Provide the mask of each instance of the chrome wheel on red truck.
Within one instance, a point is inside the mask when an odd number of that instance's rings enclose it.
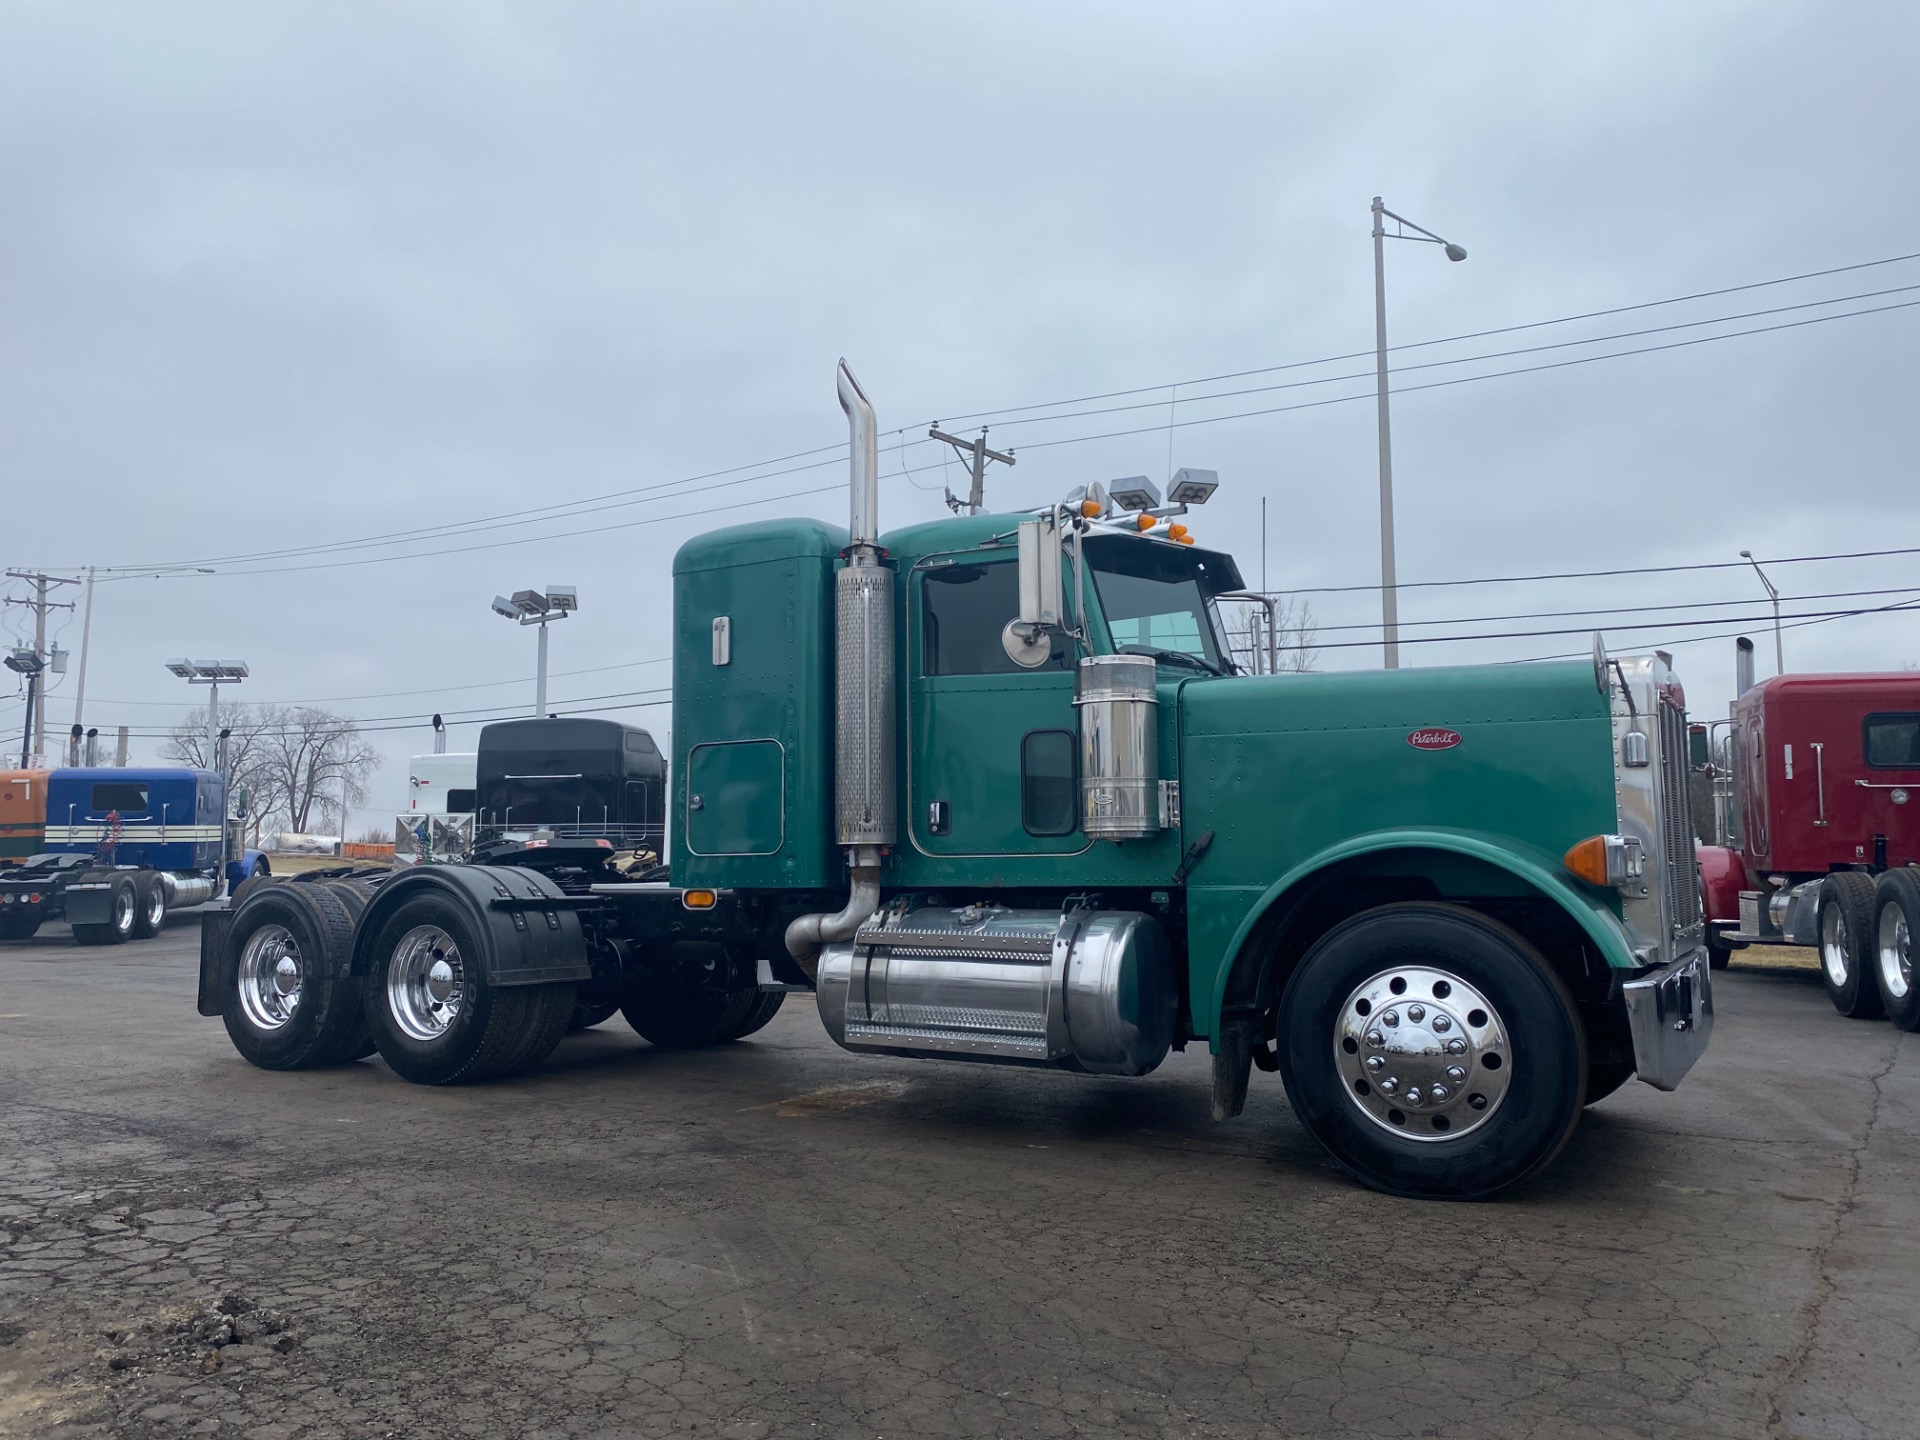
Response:
[[[1920,984],[1915,983],[1914,940],[1920,933],[1920,878],[1911,870],[1888,871],[1878,881],[1875,896],[1877,911],[1874,952],[1876,977],[1886,1012],[1897,1028],[1910,1033],[1920,1029]]]
[[[1823,983],[1837,1011],[1851,1018],[1874,1019],[1883,1013],[1880,991],[1873,974],[1874,878],[1862,872],[1842,871],[1831,874],[1821,884],[1818,902],[1818,933]]]
[[[1345,921],[1316,943],[1292,975],[1281,1003],[1276,1034],[1282,1077],[1300,1122],[1342,1167],[1371,1188],[1403,1196],[1461,1199],[1485,1198],[1534,1174],[1559,1152],[1577,1123],[1587,1084],[1585,1037],[1570,996],[1540,954],[1515,932],[1469,909],[1413,902],[1384,906]]]

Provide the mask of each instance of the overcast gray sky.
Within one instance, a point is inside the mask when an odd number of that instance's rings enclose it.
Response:
[[[1170,389],[1173,383],[1367,351],[1372,344],[1371,196],[1470,248],[1461,266],[1418,244],[1388,248],[1392,340],[1427,341],[1920,252],[1920,12],[1897,4],[1020,4],[9,4],[0,9],[0,554],[14,568],[209,564],[215,576],[119,579],[98,586],[86,721],[156,731],[197,701],[161,664],[175,654],[251,662],[243,699],[319,702],[369,721],[388,759],[356,828],[405,803],[405,756],[430,748],[430,711],[499,715],[531,706],[534,640],[487,611],[496,591],[574,582],[583,609],[554,632],[552,701],[600,707],[664,685],[670,560],[678,543],[708,525],[789,512],[845,518],[834,456],[691,480],[844,440],[831,367],[845,353],[875,400],[886,440],[885,522],[935,516],[943,477],[926,422],[1125,389],[1078,418],[993,424],[990,442],[1022,449],[988,490],[998,507],[1043,503],[1086,481],[1205,465],[1223,480],[1196,533],[1235,549],[1258,584],[1261,498],[1268,499],[1267,583],[1285,591],[1378,580],[1375,421],[1366,359]],[[1393,412],[1403,582],[1920,547],[1915,404],[1920,308],[1891,311],[1403,394]],[[1731,600],[1742,603],[1602,621],[1617,651],[1672,643],[1696,713],[1725,714],[1732,642],[1714,636],[1766,608],[1752,572],[1723,571],[1407,591],[1404,621]],[[1404,367],[1777,309],[1779,314],[1400,374],[1407,386],[1916,301],[1920,260],[1400,354]],[[1775,567],[1789,615],[1920,599],[1920,555]],[[1790,669],[1878,669],[1920,662],[1920,611],[1789,629]],[[1375,594],[1315,593],[1328,667],[1378,664],[1377,634]],[[1459,663],[1585,650],[1583,634],[1408,646],[1413,664]],[[419,530],[615,496],[457,536],[265,559],[234,558]],[[1576,618],[1408,627],[1410,635],[1584,627]],[[71,723],[73,674],[53,692],[50,733]],[[0,697],[0,735],[17,747],[21,701]],[[1210,423],[1186,423],[1325,398],[1337,403]],[[665,706],[614,712],[666,732]],[[1196,395],[1322,381],[1207,403]]]

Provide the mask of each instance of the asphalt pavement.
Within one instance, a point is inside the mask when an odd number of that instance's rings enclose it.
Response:
[[[301,1075],[251,1070],[194,1005],[198,922],[179,915],[161,938],[110,949],[75,949],[60,929],[0,948],[0,1436],[438,1437],[800,1436],[1913,1437],[1920,1425],[1920,1038],[1836,1015],[1809,976],[1735,969],[1716,978],[1718,1026],[1709,1055],[1675,1095],[1634,1083],[1588,1111],[1568,1150],[1543,1177],[1493,1203],[1449,1205],[1387,1199],[1358,1188],[1322,1159],[1293,1120],[1276,1077],[1259,1074],[1240,1120],[1211,1122],[1205,1054],[1177,1055],[1145,1081],[848,1056],[827,1042],[805,996],[749,1041],[701,1053],[655,1051],[616,1020],[566,1041],[543,1070],[506,1082],[437,1091],[402,1084],[377,1060]]]

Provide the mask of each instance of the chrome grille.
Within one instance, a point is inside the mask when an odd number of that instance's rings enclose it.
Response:
[[[1703,923],[1690,803],[1688,734],[1685,710],[1662,699],[1658,707],[1662,847],[1670,920],[1675,936],[1697,928]]]

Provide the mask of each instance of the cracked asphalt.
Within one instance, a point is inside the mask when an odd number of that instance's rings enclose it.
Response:
[[[1912,1437],[1920,1423],[1920,1037],[1837,1017],[1810,976],[1734,969],[1717,979],[1718,1028],[1710,1054],[1677,1095],[1634,1084],[1590,1110],[1569,1149],[1543,1178],[1493,1204],[1439,1205],[1390,1200],[1356,1188],[1320,1159],[1291,1118],[1276,1077],[1259,1075],[1242,1119],[1211,1123],[1204,1055],[1177,1056],[1144,1082],[852,1057],[835,1050],[799,997],[753,1040],[705,1053],[656,1052],[616,1021],[568,1040],[538,1074],[468,1089],[403,1085],[377,1061],[287,1076],[251,1070],[193,1006],[198,922],[185,915],[155,942],[76,950],[60,930],[0,948],[0,1436],[420,1437],[819,1436]]]

